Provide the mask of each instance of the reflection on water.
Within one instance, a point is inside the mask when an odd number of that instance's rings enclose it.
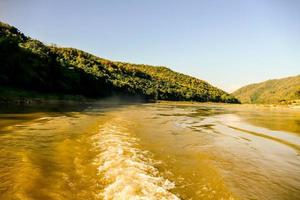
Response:
[[[10,200],[53,199],[106,199],[271,199],[300,199],[300,124],[300,112],[284,110],[277,111],[271,110],[247,109],[216,105],[205,105],[143,104],[140,105],[98,106],[57,106],[34,108],[4,108],[0,115],[0,199]]]
[[[293,112],[279,111],[272,111],[274,112],[267,111],[263,111],[254,114],[253,116],[253,113],[244,113],[243,117],[252,124],[256,126],[260,126],[265,127],[272,130],[286,131],[292,133],[296,133],[299,137],[300,133],[300,111],[297,113]]]

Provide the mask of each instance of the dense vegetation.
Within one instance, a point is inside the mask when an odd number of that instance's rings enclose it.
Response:
[[[221,90],[212,86],[206,82],[192,77],[175,72],[165,67],[157,67],[151,66],[109,61],[73,48],[63,48],[55,46],[48,46],[39,41],[26,36],[17,29],[4,23],[0,23],[0,83],[2,87],[18,88],[24,90],[33,90],[37,92],[46,93],[81,95],[94,98],[107,96],[115,94],[121,95],[125,94],[140,97],[144,99],[202,101],[237,103],[237,99]]]
[[[279,79],[269,80],[264,82],[248,85],[243,87],[239,89],[233,93],[242,103],[276,103],[274,104],[281,103],[290,103],[295,102],[300,100],[300,75],[296,76]]]

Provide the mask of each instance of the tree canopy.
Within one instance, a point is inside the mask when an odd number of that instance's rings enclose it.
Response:
[[[54,45],[48,46],[39,41],[26,36],[17,29],[4,23],[0,23],[0,85],[47,93],[79,94],[89,97],[102,97],[117,94],[123,94],[141,97],[145,99],[160,100],[180,100],[206,102],[206,101],[217,102],[238,103],[238,100],[231,95],[213,86],[206,82],[190,76],[175,72],[165,67],[116,62],[101,58],[77,49],[58,47]]]
[[[274,104],[281,103],[290,103],[297,100],[300,100],[300,75],[296,76],[279,79],[275,79],[266,81],[259,83],[251,84],[243,87],[239,89],[233,93],[242,103],[276,103]]]

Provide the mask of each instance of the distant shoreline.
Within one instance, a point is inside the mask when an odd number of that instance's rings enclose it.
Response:
[[[218,106],[233,107],[236,109],[269,109],[276,110],[288,109],[298,111],[300,111],[300,103],[288,104],[236,104],[216,102],[205,102],[187,101],[183,101],[149,100],[141,99],[133,97],[125,96],[116,96],[96,98],[88,98],[81,95],[70,95],[58,94],[42,93],[33,91],[29,91],[17,89],[7,88],[0,87],[0,104],[21,105],[41,105],[64,104],[75,105],[96,104],[101,103],[106,104],[139,103],[148,103],[169,104],[187,106],[191,105],[196,106]]]
[[[197,102],[177,101],[165,101],[160,100],[156,102],[160,104],[170,104],[186,106],[190,105],[197,106],[221,106],[232,107],[240,109],[240,108],[247,109],[254,109],[252,108],[259,109],[267,109],[278,110],[287,109],[291,110],[300,111],[300,105],[299,103],[293,104],[231,104],[227,103],[209,102]]]
[[[0,104],[21,105],[43,105],[62,104],[77,105],[94,104],[103,103],[108,104],[131,103],[129,102],[135,103],[139,102],[140,103],[152,103],[173,105],[190,106],[188,105],[197,106],[220,106],[231,107],[239,109],[267,109],[278,110],[287,109],[291,110],[300,111],[300,104],[240,104],[236,104],[213,102],[198,102],[190,101],[192,102],[186,101],[170,101],[160,100],[154,101],[136,100],[122,99],[119,97],[90,98],[82,96],[76,95],[62,95],[44,94],[36,97],[20,96],[0,96]]]

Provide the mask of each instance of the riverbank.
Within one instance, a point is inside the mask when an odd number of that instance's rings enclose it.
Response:
[[[89,98],[81,95],[77,95],[46,93],[42,93],[34,91],[23,90],[19,89],[4,87],[0,87],[0,104],[22,105],[26,105],[57,104],[72,104],[76,105],[81,104],[124,104],[137,103],[154,102],[149,100],[138,97],[133,97],[126,95],[114,95],[107,97],[93,98]]]
[[[228,103],[206,102],[182,101],[170,101],[160,100],[154,101],[147,100],[137,97],[124,96],[116,95],[110,97],[94,98],[88,98],[84,96],[80,95],[51,94],[47,93],[42,93],[34,91],[30,91],[12,88],[4,87],[0,87],[0,104],[23,105],[42,105],[44,104],[49,105],[54,104],[52,105],[63,104],[73,105],[106,104],[114,104],[147,103],[156,103],[161,104],[189,106],[191,105],[196,106],[220,106],[237,109],[265,109],[280,110],[287,109],[291,110],[300,111],[300,101],[296,101],[290,104],[232,104]]]
[[[12,88],[6,87],[0,87],[0,103],[3,104],[55,104],[59,102],[60,103],[78,103],[91,102],[96,100],[94,99],[89,99],[83,96],[79,95],[70,95],[58,94],[40,93],[35,91],[31,91]]]

